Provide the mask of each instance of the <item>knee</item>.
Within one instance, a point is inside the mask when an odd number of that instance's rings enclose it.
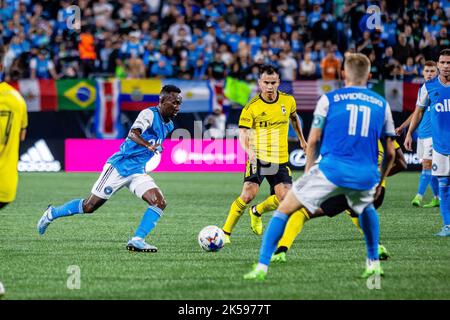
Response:
[[[240,196],[241,200],[245,202],[247,204],[251,202],[256,196],[253,192],[243,192]]]
[[[83,211],[84,213],[88,213],[89,214],[95,212],[97,208],[95,204],[90,202],[84,202],[83,205]]]
[[[144,199],[150,206],[154,206],[157,207],[162,210],[166,209],[167,203],[163,195],[159,193],[151,193],[153,194],[146,195],[145,194]]]

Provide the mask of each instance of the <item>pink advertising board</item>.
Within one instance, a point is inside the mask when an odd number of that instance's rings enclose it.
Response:
[[[163,144],[164,151],[161,154],[153,157],[146,167],[147,171],[160,172],[243,172],[245,169],[245,153],[240,146],[238,141],[234,139],[201,140],[197,139],[185,139],[183,140],[166,140]],[[123,140],[79,139],[67,139],[65,143],[65,170],[68,172],[100,172],[107,159],[114,153],[118,151]]]

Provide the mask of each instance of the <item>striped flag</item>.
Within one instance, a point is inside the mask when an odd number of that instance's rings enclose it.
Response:
[[[207,81],[189,80],[163,79],[163,85],[174,85],[181,89],[181,94],[183,99],[180,111],[181,113],[198,112],[211,112],[213,105],[213,93]]]
[[[98,79],[96,84],[97,90],[97,95],[94,121],[96,137],[99,138],[107,138],[112,139],[122,137],[123,133],[123,128],[120,122],[120,108],[119,103],[120,81],[116,79],[109,81]]]
[[[159,101],[159,95],[162,87],[162,83],[160,79],[125,79],[121,81],[120,92],[120,98],[119,98],[121,110],[128,111],[140,111],[149,107],[158,105]]]
[[[338,81],[328,81],[317,80],[313,81],[294,81],[292,85],[293,87],[293,95],[296,101],[297,105],[297,109],[300,111],[314,111],[316,106],[317,102],[322,95],[338,88]]]
[[[28,112],[47,111],[57,111],[57,92],[55,82],[54,80],[46,79],[24,79],[16,82],[12,82],[11,85],[21,93],[26,102]]]
[[[417,97],[418,91],[421,85],[420,83],[411,83],[395,80],[385,80],[385,81],[373,85],[369,85],[369,88],[373,90],[383,96],[388,101],[392,111],[395,112],[404,112],[406,111],[413,112],[415,108],[416,104]]]

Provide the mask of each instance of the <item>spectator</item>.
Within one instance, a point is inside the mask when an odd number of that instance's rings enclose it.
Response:
[[[172,76],[173,72],[173,68],[169,61],[164,57],[161,57],[158,62],[153,64],[151,68],[150,75],[153,77],[164,78],[168,78]]]
[[[411,82],[415,77],[419,76],[418,69],[416,65],[415,66],[413,57],[408,57],[407,60],[406,65],[403,66],[403,76],[405,81]]]
[[[321,64],[321,69],[322,79],[326,81],[331,80],[336,80],[340,79],[340,75],[341,63],[336,57],[333,51],[329,50],[325,58],[322,59]]]
[[[204,120],[204,125],[206,129],[204,136],[205,139],[220,139],[225,138],[226,118],[225,114],[223,113],[221,108],[215,108],[212,114],[208,115]]]
[[[58,78],[57,74],[56,74],[54,65],[52,61],[45,56],[49,53],[43,50],[40,50],[37,57],[30,60],[30,74],[32,79],[50,79],[50,77],[54,79]]]
[[[306,52],[304,56],[304,60],[301,61],[300,66],[300,79],[305,80],[311,80],[316,79],[316,64],[311,60],[311,56],[309,52]]]
[[[282,51],[281,53],[280,51],[280,57],[279,61],[281,80],[284,81],[295,81],[297,77],[298,65],[295,59],[290,55],[289,56],[289,52]]]
[[[142,61],[139,57],[132,55],[127,61],[127,77],[130,78],[138,79],[145,78],[146,73],[145,72],[145,67]]]
[[[393,48],[394,50],[394,57],[398,60],[400,64],[405,64],[408,57],[413,56],[414,54],[414,50],[411,46],[411,45],[407,43],[407,39],[405,34],[404,33],[400,33],[398,37],[398,41],[397,45]]]
[[[94,43],[94,36],[88,31],[86,31],[81,34],[78,46],[79,54],[81,61],[81,69],[83,78],[88,78],[89,76],[94,70],[95,61],[97,57],[96,53],[96,49]]]

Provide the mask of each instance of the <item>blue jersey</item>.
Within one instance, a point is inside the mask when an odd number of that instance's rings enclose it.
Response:
[[[424,108],[424,113],[421,121],[417,130],[418,138],[422,139],[426,139],[432,137],[432,131],[430,113],[430,106]],[[421,95],[422,87],[418,90],[418,94],[417,105],[421,105],[419,100]]]
[[[429,114],[431,121],[432,137],[434,150],[444,155],[450,155],[450,85],[444,85],[441,81],[439,76],[426,82],[421,88],[417,104],[423,109],[429,108]]]
[[[155,155],[145,147],[139,145],[130,139],[128,137],[121,145],[120,150],[109,158],[107,162],[114,166],[121,176],[126,177],[133,174],[145,173],[145,165]],[[174,128],[173,121],[164,122],[158,108],[154,108],[143,109],[130,129],[140,129],[142,138],[152,144],[161,144],[168,135]]]
[[[315,111],[315,122],[321,117],[325,118],[324,122],[320,152],[322,158],[319,163],[319,167],[329,181],[340,187],[348,188],[356,190],[370,190],[380,181],[380,173],[378,167],[378,140],[383,136],[395,136],[393,119],[389,105],[384,98],[364,87],[347,87],[330,92],[320,98]]]

